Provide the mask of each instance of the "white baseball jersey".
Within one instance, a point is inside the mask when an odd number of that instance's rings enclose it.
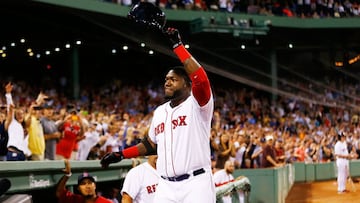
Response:
[[[220,185],[220,184],[224,184],[229,182],[233,180],[234,180],[234,178],[232,174],[228,174],[225,169],[221,169],[221,170],[216,171],[213,176],[214,178],[214,183]],[[231,203],[232,201],[232,199],[231,195],[226,195],[222,197],[223,203]]]
[[[127,174],[122,187],[121,194],[125,192],[132,198],[134,203],[153,203],[153,199],[156,191],[156,187],[158,183],[159,177],[156,171],[148,162],[145,162],[129,170],[128,174]]]
[[[149,131],[149,136],[152,141],[157,144],[157,151],[158,157],[157,164],[157,168],[159,175],[169,177],[180,175],[202,168],[206,170],[211,170],[210,149],[209,139],[214,106],[213,97],[211,96],[207,104],[201,107],[198,103],[192,93],[183,103],[173,108],[170,106],[170,102],[167,102],[159,106],[154,112]]]
[[[345,190],[346,188],[346,181],[348,176],[349,168],[349,160],[344,158],[340,158],[338,157],[336,158],[337,172],[337,181],[338,185],[337,187],[339,192],[341,192]],[[335,156],[340,155],[346,156],[349,155],[349,154],[346,142],[337,141],[334,147],[334,152]]]
[[[349,155],[348,149],[347,147],[347,143],[344,141],[345,142],[337,141],[334,147],[334,154],[337,155],[343,155],[345,156]],[[339,160],[341,160],[340,158]]]

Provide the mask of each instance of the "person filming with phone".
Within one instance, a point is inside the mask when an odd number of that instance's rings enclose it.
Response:
[[[56,146],[56,158],[57,160],[68,159],[75,159],[74,151],[75,152],[76,152],[78,141],[79,141],[85,138],[84,133],[84,127],[83,120],[81,116],[77,111],[78,110],[74,107],[76,106],[69,105],[68,109],[67,110],[67,114],[62,122],[59,126],[60,130],[62,133],[62,137],[59,141]]]

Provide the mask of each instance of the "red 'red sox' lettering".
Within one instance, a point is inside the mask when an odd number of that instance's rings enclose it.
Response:
[[[173,128],[174,129],[178,126],[185,126],[187,125],[185,121],[186,117],[187,116],[179,116],[178,119],[176,119],[172,120]]]
[[[156,188],[157,184],[152,185],[146,186],[146,187],[148,194],[154,193],[156,190]]]
[[[179,126],[187,126],[187,123],[185,122],[186,116],[179,116],[178,119],[176,119],[172,120],[173,128],[174,129]],[[157,135],[163,132],[164,132],[164,125],[165,125],[164,123],[160,123],[155,129],[155,135]]]
[[[164,123],[160,123],[155,129],[155,135],[157,135],[163,132],[164,132]]]

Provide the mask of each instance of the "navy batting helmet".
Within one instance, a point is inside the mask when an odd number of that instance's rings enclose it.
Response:
[[[134,20],[135,20],[135,22],[143,24],[151,28],[157,28],[161,30],[162,30],[165,25],[166,19],[165,13],[158,7],[153,4],[154,3],[144,2],[140,2],[134,5],[133,5],[131,9],[128,14],[128,18]]]

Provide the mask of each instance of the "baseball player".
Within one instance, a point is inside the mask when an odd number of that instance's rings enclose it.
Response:
[[[156,108],[154,112],[147,137],[135,146],[123,150],[123,151],[106,154],[102,159],[100,163],[105,168],[112,163],[118,162],[125,158],[131,158],[139,156],[154,154],[158,154],[157,166],[157,170],[160,177],[153,202],[179,202],[190,203],[197,202],[216,203],[215,185],[212,177],[209,141],[210,137],[211,122],[214,109],[214,102],[211,87],[206,72],[187,50],[182,43],[178,30],[174,28],[167,28],[164,32],[165,36],[169,38],[173,45],[173,50],[184,66],[171,69],[166,75],[164,87],[165,91],[165,96],[168,101]]]
[[[66,167],[63,169],[64,175],[57,183],[56,188],[56,196],[59,203],[112,203],[112,201],[108,199],[103,196],[97,194],[95,178],[88,173],[84,173],[78,176],[78,182],[77,187],[78,193],[74,193],[66,188],[66,184],[68,180],[72,175],[69,160],[65,159],[64,162]]]
[[[215,172],[214,174],[214,178],[215,186],[218,187],[229,183],[235,181],[235,179],[233,175],[232,175],[235,169],[235,166],[233,161],[229,160],[227,160],[224,165],[224,168]],[[225,203],[230,203],[232,202],[232,198],[231,194],[227,194],[222,197],[222,202]],[[242,203],[244,202],[244,192],[240,191],[238,193],[239,197],[239,201]]]
[[[334,154],[336,158],[337,174],[337,187],[338,193],[343,193],[347,191],[346,188],[346,181],[349,174],[348,175],[349,169],[349,160],[351,157],[349,154],[347,146],[346,139],[345,135],[342,132],[338,134],[338,140],[335,145],[334,148]]]
[[[149,156],[147,161],[131,169],[126,176],[123,185],[121,192],[122,196],[122,203],[153,203],[153,201],[158,183],[159,177],[156,170],[156,166],[157,154]]]

